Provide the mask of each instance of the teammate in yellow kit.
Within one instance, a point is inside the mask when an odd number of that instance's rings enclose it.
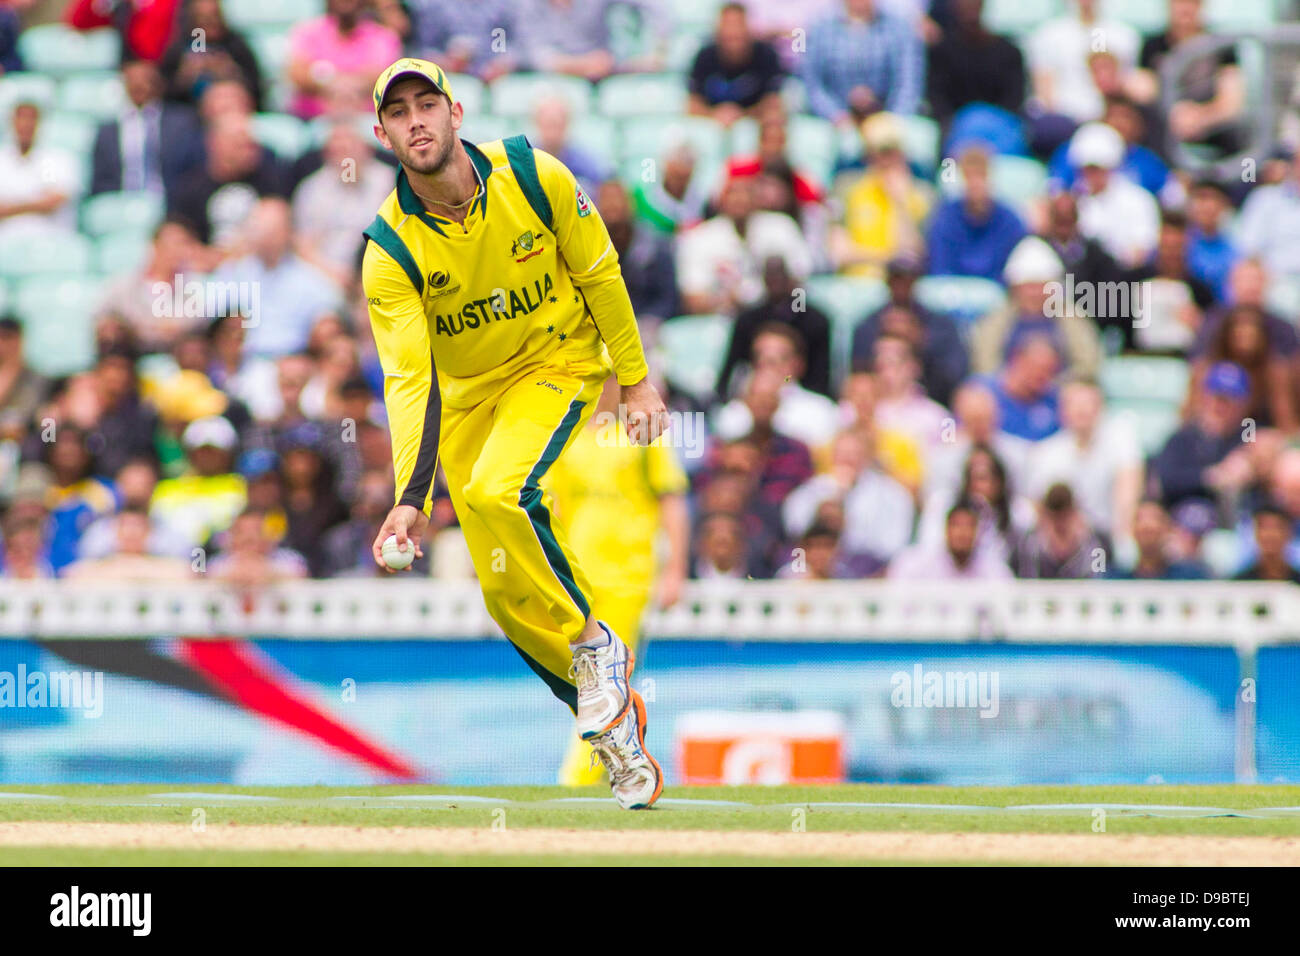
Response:
[[[642,616],[658,583],[658,604],[664,608],[676,602],[689,568],[689,521],[685,498],[689,483],[673,449],[661,440],[645,448],[620,439],[618,388],[611,378],[603,390],[593,416],[547,475],[542,485],[553,495],[556,516],[564,523],[572,550],[579,556],[603,620],[636,652]],[[584,740],[574,739],[560,770],[560,783],[573,786],[600,783],[605,772],[592,758],[592,748]],[[661,531],[664,545],[662,562],[658,559]]]
[[[368,228],[362,272],[372,327],[385,378],[385,399],[392,436],[397,501],[374,541],[375,560],[384,567],[380,545],[392,533],[401,548],[418,545],[428,523],[434,474],[440,458],[489,612],[527,663],[576,714],[579,736],[589,741],[608,770],[614,796],[626,809],[648,808],[662,791],[662,770],[645,749],[646,704],[629,684],[635,659],[617,633],[597,619],[590,585],[538,483],[582,427],[611,371],[616,376],[632,440],[653,441],[666,425],[666,410],[648,375],[644,352],[614,249],[599,214],[566,166],[518,136],[476,145],[459,139],[464,114],[442,69],[429,61],[404,57],[385,69],[374,86],[375,135],[401,162],[395,187]]]

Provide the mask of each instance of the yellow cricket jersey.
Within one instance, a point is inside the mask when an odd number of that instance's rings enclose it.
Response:
[[[653,584],[657,568],[656,547],[660,526],[660,498],[665,495],[686,493],[689,483],[673,449],[659,441],[649,446],[634,446],[617,438],[619,424],[586,426],[543,478],[542,486],[552,494],[557,515],[564,523],[569,544],[594,587],[613,587],[626,590],[648,590]]]
[[[451,408],[471,408],[492,395],[503,382],[534,367],[599,357],[606,348],[620,385],[635,384],[647,375],[645,356],[617,256],[600,215],[566,166],[518,136],[478,145],[462,141],[483,188],[462,225],[429,213],[411,188],[404,169],[366,234],[362,275],[376,345],[385,376],[385,401],[391,430],[398,501],[427,509],[436,460],[438,400],[432,389],[435,369],[442,403]]]

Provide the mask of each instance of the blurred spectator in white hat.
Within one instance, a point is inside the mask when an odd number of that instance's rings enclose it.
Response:
[[[1096,239],[1120,265],[1131,268],[1137,266],[1153,253],[1157,245],[1160,217],[1158,204],[1152,195],[1128,178],[1115,172],[1123,161],[1126,149],[1123,139],[1117,131],[1102,122],[1084,124],[1071,138],[1067,161],[1081,172],[1077,187],[1080,230],[1085,235]]]

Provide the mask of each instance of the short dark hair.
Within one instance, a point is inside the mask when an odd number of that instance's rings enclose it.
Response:
[[[949,509],[945,518],[945,524],[950,523],[955,516],[960,513],[968,513],[978,518],[980,511],[980,506],[972,497],[961,497]]]
[[[773,335],[781,337],[788,341],[801,359],[806,359],[807,355],[806,340],[802,333],[796,328],[784,322],[778,321],[769,321],[760,326],[754,335],[752,343],[756,343],[759,338],[764,335]]]
[[[1255,508],[1252,517],[1253,520],[1257,520],[1262,517],[1269,516],[1275,516],[1281,518],[1289,523],[1293,520],[1291,516],[1279,502],[1271,498],[1266,498],[1258,503]]]

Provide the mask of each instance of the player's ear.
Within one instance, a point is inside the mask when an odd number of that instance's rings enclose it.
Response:
[[[452,130],[458,131],[462,125],[464,112],[462,104],[459,101],[452,104],[450,109]]]
[[[391,143],[381,123],[376,123],[373,127],[373,131],[376,138],[386,149],[392,149]]]

